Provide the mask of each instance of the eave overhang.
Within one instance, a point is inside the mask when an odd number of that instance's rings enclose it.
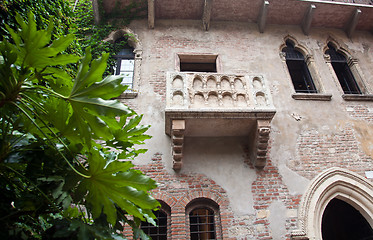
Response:
[[[150,28],[155,28],[157,20],[164,19],[177,19],[200,20],[202,29],[207,30],[213,26],[214,22],[223,21],[230,21],[256,23],[260,32],[265,32],[266,25],[299,25],[307,36],[313,28],[335,28],[345,30],[347,35],[351,37],[355,30],[373,31],[373,6],[370,0],[338,0],[334,1],[314,0],[237,0],[233,1],[229,0],[147,0],[148,14],[148,23]],[[131,0],[103,0],[102,5],[107,15],[119,6],[123,8],[131,3]]]

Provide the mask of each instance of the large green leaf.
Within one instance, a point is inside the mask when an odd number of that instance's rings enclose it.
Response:
[[[117,219],[117,214],[116,205],[129,214],[144,220],[148,218],[147,214],[154,218],[150,210],[158,208],[160,204],[146,192],[153,189],[157,186],[155,181],[144,175],[139,171],[132,170],[130,169],[133,165],[129,162],[112,161],[106,166],[105,160],[99,152],[95,151],[88,160],[90,166],[89,171],[90,178],[82,181],[88,191],[86,199],[90,204],[92,208],[92,213],[94,218],[98,218],[103,212],[107,217],[108,222],[114,225]]]
[[[38,30],[33,16],[30,12],[27,24],[17,15],[20,30],[8,29],[14,43],[0,42],[0,118],[1,122],[0,127],[1,159],[4,164],[0,170],[10,176],[7,180],[20,196],[16,203],[29,199],[23,196],[32,195],[32,209],[37,217],[36,211],[62,211],[60,216],[72,221],[68,234],[73,233],[82,239],[87,238],[109,239],[113,237],[114,229],[118,229],[119,221],[132,221],[135,234],[147,239],[142,231],[135,230],[141,220],[155,224],[153,210],[159,208],[159,203],[149,195],[149,191],[157,187],[155,181],[144,175],[138,170],[133,169],[134,165],[128,161],[119,161],[118,158],[128,160],[147,150],[135,148],[137,144],[142,144],[151,137],[145,134],[149,126],[139,126],[142,117],[114,98],[118,97],[127,87],[121,84],[122,76],[110,76],[102,80],[102,75],[106,66],[107,54],[96,60],[92,60],[91,52],[87,51],[75,75],[65,64],[76,62],[77,56],[66,54],[66,49],[74,37],[69,35],[53,39],[51,34],[53,26],[51,23],[46,30]],[[68,209],[71,204],[84,207],[88,211],[80,214],[63,214],[62,209]],[[11,209],[9,214],[27,208]],[[94,217],[93,223],[85,218]],[[20,168],[13,164],[23,163]],[[39,205],[47,208],[42,210]]]
[[[48,66],[52,66],[63,65],[75,62],[80,58],[74,55],[61,55],[60,53],[66,49],[71,44],[74,39],[73,35],[62,36],[51,44],[50,43],[52,35],[53,23],[51,20],[47,30],[37,30],[34,16],[31,11],[28,16],[28,23],[25,23],[19,14],[16,17],[18,23],[21,27],[17,33],[9,27],[6,28],[10,33],[15,43],[14,49],[18,54],[17,62],[21,65],[37,69],[42,69]]]

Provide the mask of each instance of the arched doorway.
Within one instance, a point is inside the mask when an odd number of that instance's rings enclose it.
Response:
[[[373,185],[363,177],[352,171],[345,169],[335,167],[327,170],[315,177],[311,182],[302,198],[301,204],[298,210],[298,229],[293,231],[291,235],[291,239],[298,240],[342,240],[346,239],[353,240],[373,240],[373,237],[369,235],[369,230],[372,231],[373,225]],[[359,222],[359,229],[363,225],[365,230],[357,230],[360,231],[367,231],[368,233],[359,238],[355,237],[341,238],[332,235],[336,232],[330,229],[335,227],[340,231],[350,228],[354,228],[354,223],[348,222],[352,217],[354,222]],[[344,227],[334,225],[329,218],[342,218],[341,214],[347,223],[343,223],[349,227]],[[332,237],[327,238],[326,234],[329,234],[329,230]],[[323,235],[323,228],[328,230],[325,230],[325,239]]]
[[[329,202],[324,211],[322,218],[322,236],[323,240],[352,240],[350,239],[359,240],[373,240],[373,230],[365,218],[361,215],[359,211],[346,202],[336,198],[334,198]]]

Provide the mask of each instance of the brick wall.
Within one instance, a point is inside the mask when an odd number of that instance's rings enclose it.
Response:
[[[189,239],[189,230],[187,226],[187,217],[185,213],[187,204],[195,199],[202,198],[211,199],[219,205],[220,215],[220,222],[217,223],[217,226],[221,225],[221,228],[217,228],[217,235],[223,237],[218,239],[230,239],[228,235],[229,228],[233,225],[233,214],[229,206],[229,201],[226,192],[212,180],[201,174],[189,175],[182,174],[172,175],[165,170],[162,161],[162,154],[158,153],[154,155],[150,164],[136,167],[158,182],[159,186],[152,194],[156,199],[161,200],[171,207],[171,222],[172,226],[171,231],[171,237],[175,240]],[[130,229],[126,226],[124,233],[128,238],[131,234]]]
[[[353,125],[350,123],[342,128],[342,130],[336,133],[321,133],[314,129],[302,132],[298,137],[297,144],[297,155],[295,159],[289,161],[289,166],[301,175],[311,180],[314,177],[321,172],[332,167],[342,167],[354,171],[363,176],[365,175],[365,171],[373,169],[373,162],[371,157],[364,152],[361,145],[356,136],[357,134]],[[362,139],[362,141],[367,141],[367,139]]]

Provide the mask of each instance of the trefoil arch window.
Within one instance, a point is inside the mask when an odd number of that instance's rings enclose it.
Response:
[[[295,89],[296,93],[316,93],[318,92],[315,85],[310,72],[306,63],[304,55],[295,48],[295,44],[291,40],[287,39],[285,43],[287,45],[282,50],[285,56],[286,63]]]
[[[355,78],[350,68],[346,59],[346,57],[336,50],[334,46],[329,42],[327,46],[328,46],[328,48],[325,53],[330,56],[330,61],[336,75],[342,88],[344,93],[347,94],[362,94],[362,92],[359,87]]]

